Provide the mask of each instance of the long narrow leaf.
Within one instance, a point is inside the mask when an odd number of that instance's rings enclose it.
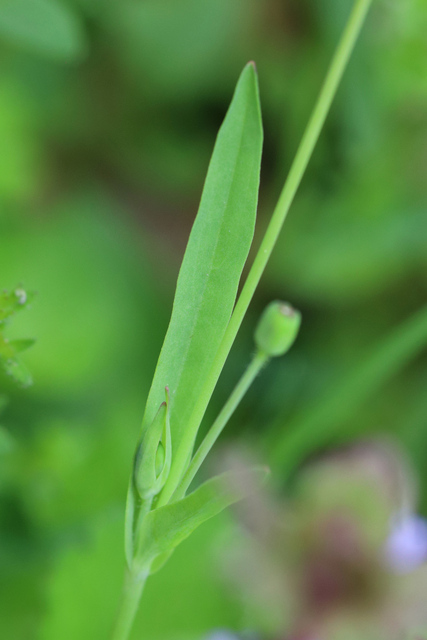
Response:
[[[257,80],[253,64],[248,64],[243,71],[237,85],[233,99],[217,139],[210,164],[198,213],[189,240],[179,275],[171,319],[148,398],[142,429],[151,423],[164,395],[165,385],[170,388],[172,441],[174,448],[178,445],[205,377],[209,371],[231,315],[241,275],[253,237],[258,194],[262,143],[262,129]]]

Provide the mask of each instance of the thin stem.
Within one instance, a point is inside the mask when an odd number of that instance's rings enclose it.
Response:
[[[126,569],[125,577],[119,609],[112,637],[112,640],[128,640],[129,636],[138,608],[143,589],[149,573],[140,574],[136,574]]]
[[[173,500],[177,500],[183,497],[200,467],[234,412],[245,394],[255,378],[268,361],[269,357],[262,352],[258,351],[254,356],[251,362],[232,392],[226,403],[200,445],[191,462],[185,474],[173,496]]]
[[[183,475],[199,427],[219,377],[239,329],[277,240],[316,144],[363,24],[372,0],[356,0],[353,9],[334,55],[316,103],[270,222],[238,300],[209,374],[206,379],[188,423],[185,436],[175,454],[171,472],[159,500],[159,506],[167,503],[171,498]]]

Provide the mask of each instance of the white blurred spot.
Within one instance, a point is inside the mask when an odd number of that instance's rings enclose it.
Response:
[[[15,290],[15,294],[18,299],[18,303],[22,305],[26,303],[27,299],[27,294],[25,290],[21,288],[18,288]]]

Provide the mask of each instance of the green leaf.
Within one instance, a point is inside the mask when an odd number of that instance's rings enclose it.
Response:
[[[78,58],[85,52],[85,40],[82,26],[76,14],[60,0],[1,0],[0,5],[0,37],[20,46],[42,54],[68,61]]]
[[[33,293],[25,291],[21,286],[10,292],[5,290],[0,293],[0,324],[6,320],[16,312],[26,307],[32,299],[34,295]]]
[[[12,376],[20,385],[26,387],[32,384],[32,378],[30,373],[27,368],[17,356],[17,351],[14,346],[14,341],[8,341],[0,332],[0,362],[8,375]],[[19,343],[28,341],[15,341]]]
[[[26,366],[21,360],[15,357],[16,358],[10,358],[3,362],[3,366],[7,374],[14,378],[17,383],[24,387],[30,386],[33,382],[31,374]]]
[[[254,485],[259,483],[267,476],[267,471],[264,467],[252,470],[233,472],[227,472],[211,479],[203,484],[196,490],[185,498],[154,510],[148,513],[143,521],[138,535],[135,561],[137,570],[146,570],[157,557],[169,553],[193,532],[198,526],[219,513],[227,507],[249,495],[253,490]]]
[[[143,422],[143,430],[151,423],[162,400],[165,386],[170,388],[172,441],[175,450],[181,440],[196,399],[206,376],[209,372],[232,312],[242,271],[252,242],[255,222],[258,193],[262,144],[262,129],[256,72],[253,64],[248,64],[243,71],[237,85],[233,99],[217,139],[210,164],[197,217],[192,230],[179,275],[171,319],[159,359],[148,399]]]
[[[0,333],[0,361],[6,362],[9,359],[15,357],[15,351],[11,345],[8,339],[4,337],[2,333]]]

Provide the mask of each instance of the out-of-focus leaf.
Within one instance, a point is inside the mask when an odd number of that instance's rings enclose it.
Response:
[[[119,362],[123,363],[123,371],[128,371],[142,360],[133,343],[127,336],[138,335],[138,344],[144,359],[153,361],[156,354],[151,355],[153,334],[157,342],[162,337],[157,325],[165,322],[166,316],[161,318],[157,300],[153,294],[154,286],[148,285],[145,246],[126,228],[124,210],[103,192],[94,189],[76,193],[44,211],[45,215],[36,216],[10,231],[0,250],[0,270],[3,282],[24,282],[28,289],[37,291],[39,300],[29,313],[16,314],[11,325],[10,338],[36,337],[39,348],[29,350],[25,355],[25,360],[37,381],[38,390],[47,389],[49,394],[70,394],[72,389],[88,389],[91,384],[99,385],[100,381],[118,375]],[[147,366],[138,371],[143,374],[142,385],[146,391],[152,375]]]
[[[32,378],[30,373],[27,368],[17,356],[17,352],[12,343],[5,339],[0,332],[0,362],[7,374],[11,376],[22,386],[26,387],[32,384]],[[18,341],[21,342],[28,342],[26,341]]]
[[[22,362],[17,354],[32,346],[35,341],[31,339],[10,340],[5,338],[1,330],[0,331],[0,362],[7,374],[12,376],[18,383],[25,387],[32,384],[32,378],[27,368]],[[0,295],[0,329],[2,328],[2,323],[6,322],[16,311],[22,309],[28,303],[29,297],[26,291],[22,288],[18,288],[11,292],[3,291]]]
[[[297,415],[287,429],[279,433],[270,434],[273,461],[282,474],[288,474],[291,468],[299,464],[305,455],[312,453],[315,449],[327,443],[341,432],[343,437],[349,437],[349,431],[345,429],[346,421],[393,376],[403,369],[406,364],[427,346],[427,307],[425,307],[388,335],[380,345],[361,362],[359,366],[339,383],[334,385],[320,400]]]
[[[11,316],[17,311],[22,309],[30,302],[34,294],[26,292],[23,288],[19,287],[12,291],[2,291],[0,294],[0,323]]]
[[[149,567],[154,559],[160,555],[168,553],[176,547],[204,522],[216,515],[232,504],[246,497],[252,490],[255,482],[259,482],[264,479],[267,473],[265,469],[258,469],[241,472],[227,472],[211,479],[203,484],[186,498],[154,510],[148,513],[144,520],[137,539],[136,560],[136,566],[142,569]]]
[[[11,358],[3,363],[4,368],[7,374],[14,378],[15,381],[23,387],[27,387],[31,385],[33,381],[31,374],[26,366],[20,359],[15,358]]]
[[[172,438],[174,448],[179,444],[202,384],[210,369],[229,320],[235,300],[240,277],[252,242],[257,204],[262,142],[262,130],[256,73],[253,64],[248,64],[240,77],[232,102],[217,139],[207,176],[198,214],[192,230],[178,280],[171,320],[159,359],[147,403],[142,429],[151,423],[163,397],[165,386],[170,388]]]
[[[73,60],[82,56],[85,51],[85,41],[83,29],[77,15],[65,4],[59,0],[3,0],[0,4],[0,37],[17,45],[45,55],[67,61]]]

